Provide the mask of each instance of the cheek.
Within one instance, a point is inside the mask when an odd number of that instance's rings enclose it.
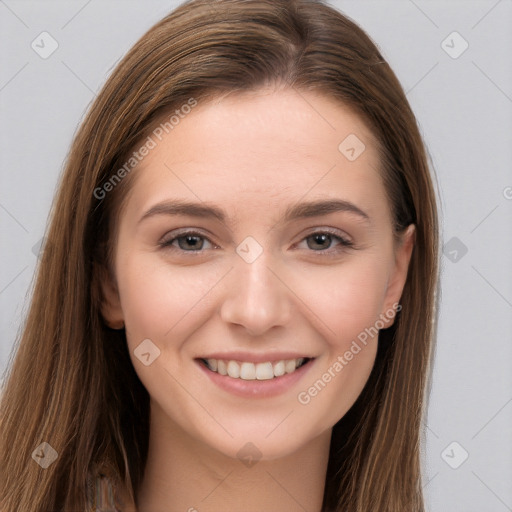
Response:
[[[369,257],[354,258],[345,265],[341,265],[334,267],[320,267],[306,277],[297,277],[296,282],[299,295],[314,312],[323,326],[321,331],[334,349],[343,350],[348,342],[359,334],[362,330],[375,324],[382,310],[386,294],[387,280],[387,271],[386,260],[375,258]]]
[[[121,305],[125,318],[126,330],[129,335],[129,344],[132,345],[146,338],[164,340],[173,337],[179,339],[179,333],[208,303],[208,294],[223,275],[221,270],[213,267],[200,272],[194,266],[184,267],[173,267],[160,258],[149,254],[133,256],[120,262],[118,276]]]
[[[372,260],[365,261],[361,259],[356,263],[339,267],[334,271],[326,272],[324,276],[317,274],[316,279],[305,280],[301,292],[303,297],[308,297],[308,304],[313,308],[318,320],[316,326],[323,334],[328,348],[319,360],[315,371],[310,375],[297,396],[297,400],[307,415],[318,419],[320,428],[331,428],[352,406],[360,394],[368,379],[374,364],[378,346],[378,320],[385,297],[387,278],[385,262]],[[323,290],[319,283],[325,283]]]

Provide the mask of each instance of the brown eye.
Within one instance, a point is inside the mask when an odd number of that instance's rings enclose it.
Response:
[[[185,236],[177,237],[178,245],[182,250],[188,250],[190,249],[195,250],[199,250],[203,248],[204,242],[204,238],[194,235],[187,235]]]
[[[331,235],[323,233],[317,233],[307,237],[308,243],[308,247],[311,249],[327,249],[331,246],[332,239]],[[313,241],[310,245],[309,241]]]
[[[186,252],[201,252],[205,247],[205,243],[208,243],[213,246],[213,245],[207,238],[196,232],[186,232],[173,237],[168,238],[159,243],[160,246],[167,249],[176,250]]]
[[[320,254],[330,254],[340,252],[347,248],[354,247],[354,243],[339,234],[332,233],[324,230],[325,231],[318,231],[309,235],[302,240],[306,241],[307,249]]]

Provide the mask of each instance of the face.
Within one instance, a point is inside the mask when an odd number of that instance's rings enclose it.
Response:
[[[394,242],[390,209],[380,172],[376,141],[361,119],[342,104],[324,96],[308,92],[262,90],[198,105],[167,133],[152,136],[156,145],[135,169],[135,179],[119,220],[115,262],[115,282],[104,284],[104,317],[111,326],[124,322],[130,354],[135,370],[150,394],[153,420],[193,441],[234,458],[246,442],[253,442],[265,460],[289,455],[329,431],[354,403],[370,375],[377,351],[377,329],[391,325],[404,284],[412,246],[414,225],[405,232],[401,245]]]

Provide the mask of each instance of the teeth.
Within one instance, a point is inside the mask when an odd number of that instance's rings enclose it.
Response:
[[[273,378],[274,376],[273,368],[272,363],[268,362],[269,363],[260,363],[256,364],[256,379],[261,380],[268,380]],[[294,360],[293,363],[295,363]]]
[[[285,361],[285,372],[288,373],[292,373],[296,368],[296,361],[294,360],[287,360],[289,361]]]
[[[246,380],[269,380],[275,377],[279,377],[285,374],[294,372],[297,368],[303,364],[305,358],[297,358],[299,359],[283,360],[274,363],[270,362],[259,363],[255,364],[250,362],[240,362],[232,360],[227,361],[223,360],[209,359],[205,360],[209,369],[225,376],[227,375],[232,378]]]
[[[217,372],[222,375],[227,375],[227,369],[225,361],[222,360],[218,360],[217,363]]]
[[[240,366],[237,362],[233,361],[229,361],[227,365],[227,372],[230,377],[235,378],[239,378],[240,376]]]
[[[241,379],[246,380],[252,380],[256,379],[256,368],[254,364],[246,362],[245,362],[241,364],[240,377]]]
[[[279,361],[273,365],[273,370],[274,374],[276,377],[281,376],[285,374],[285,362],[283,361]]]

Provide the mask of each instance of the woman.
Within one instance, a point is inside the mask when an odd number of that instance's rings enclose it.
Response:
[[[333,8],[313,0],[191,0],[149,29],[119,64],[96,99],[75,138],[52,211],[46,245],[24,331],[1,400],[1,511],[80,510],[200,510],[423,511],[420,460],[421,423],[431,366],[438,267],[438,231],[436,203],[425,151],[415,120],[399,82],[366,33]]]

